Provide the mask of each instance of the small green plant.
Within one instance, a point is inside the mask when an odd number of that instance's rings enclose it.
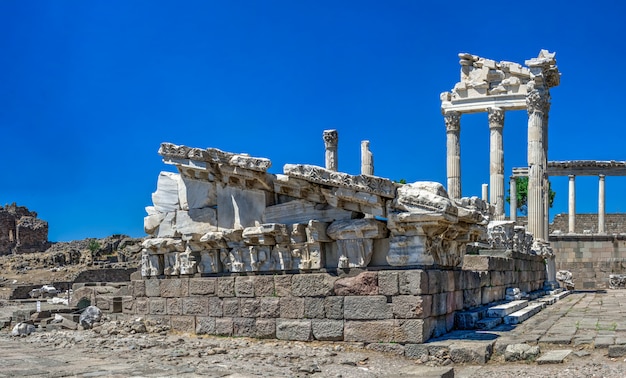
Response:
[[[96,240],[94,239],[89,242],[89,246],[88,247],[91,252],[94,253],[99,250],[101,246],[99,242]]]

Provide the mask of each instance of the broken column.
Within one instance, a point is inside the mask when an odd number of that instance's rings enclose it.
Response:
[[[370,176],[374,175],[373,155],[369,148],[370,142],[367,140],[361,142],[361,174],[364,175],[370,175]]]
[[[338,154],[337,150],[338,146],[338,134],[337,130],[323,130],[323,137],[325,145],[325,165],[326,169],[333,171],[338,171]]]

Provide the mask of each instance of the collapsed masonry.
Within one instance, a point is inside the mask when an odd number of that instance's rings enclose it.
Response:
[[[6,255],[16,253],[28,253],[45,251],[49,245],[48,240],[48,223],[38,218],[36,212],[28,210],[26,207],[18,206],[14,203],[3,207],[0,205],[0,255]]]
[[[161,172],[144,224],[146,232],[152,236],[143,242],[141,276],[132,281],[132,300],[124,300],[122,312],[167,320],[173,329],[186,332],[299,340],[334,340],[400,343],[409,347],[454,329],[456,312],[504,299],[507,288],[515,287],[527,292],[541,290],[545,275],[543,258],[529,253],[531,244],[526,233],[515,232],[507,225],[499,225],[498,244],[511,242],[507,257],[472,256],[463,264],[466,245],[487,239],[487,226],[491,208],[479,198],[450,199],[441,184],[429,182],[402,185],[371,175],[351,175],[311,165],[285,165],[283,174],[269,174],[270,160],[211,149],[200,149],[163,143],[158,151],[166,163],[176,166],[178,173]],[[336,154],[327,148],[327,167],[336,169]]]

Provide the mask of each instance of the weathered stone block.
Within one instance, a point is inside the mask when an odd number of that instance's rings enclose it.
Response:
[[[183,296],[183,286],[187,285],[188,279],[180,278],[173,278],[171,279],[165,279],[161,280],[160,286],[161,290],[161,297],[168,298],[178,298]],[[188,292],[188,288],[185,288],[185,291]]]
[[[170,326],[172,330],[185,333],[194,333],[196,328],[195,323],[195,316],[170,316]]]
[[[260,312],[261,300],[258,298],[241,298],[240,300],[241,316],[247,318],[254,318],[258,316]]]
[[[199,295],[197,296],[204,295],[212,295],[217,293],[216,287],[217,279],[215,278],[191,278],[189,281],[189,295],[194,296]]]
[[[266,319],[256,318],[256,338],[264,338],[271,339],[276,338],[276,319]]]
[[[378,276],[377,272],[363,272],[354,277],[338,278],[334,284],[334,289],[335,295],[341,296],[360,295],[379,295]]]
[[[254,318],[233,318],[233,336],[240,337],[256,337],[256,326]]]
[[[448,271],[442,271],[442,280],[447,283],[443,285],[445,289],[444,291],[454,291],[456,290],[455,283],[455,272],[450,270],[446,270]]]
[[[166,300],[167,312],[168,315],[182,315],[182,299],[180,298],[167,298]]]
[[[149,313],[148,300],[147,298],[138,298],[133,302],[135,302],[134,311],[132,313],[140,315],[145,315]]]
[[[183,298],[183,315],[191,315],[208,316],[208,310],[209,304],[208,297],[203,297],[195,298],[189,297],[187,298]]]
[[[318,318],[324,318],[325,316],[324,305],[325,299],[316,297],[304,297],[304,317],[309,319]]]
[[[161,279],[152,278],[144,280],[145,284],[145,293],[147,297],[158,297],[161,295],[160,284]]]
[[[442,278],[442,271],[435,269],[430,270],[426,271],[428,278],[428,293],[431,294],[441,293],[442,292],[447,291],[443,284],[448,282]]]
[[[146,297],[146,292],[145,281],[143,280],[134,280],[136,281],[132,281],[132,285],[133,295],[136,298]]]
[[[290,319],[299,319],[304,317],[304,298],[292,297],[280,297],[280,317]]]
[[[464,307],[464,291],[462,290],[458,290],[454,291],[454,298],[455,306],[454,311],[459,311],[463,309]]]
[[[166,299],[162,298],[149,298],[148,302],[149,314],[152,315],[163,315],[167,314],[167,312]]]
[[[424,357],[428,357],[429,355],[429,351],[427,346],[423,344],[406,344],[404,345],[405,349],[405,356],[409,358],[421,359]]]
[[[319,296],[323,297],[333,295],[334,291],[334,282],[338,279],[336,278],[324,273],[317,274],[300,274],[292,276],[291,285],[291,292],[293,296],[301,297],[308,296]]]
[[[324,302],[325,314],[326,318],[331,319],[344,319],[344,297],[331,296],[324,298]]]
[[[480,255],[465,255],[463,261],[462,270],[481,271],[487,271],[495,269],[495,262],[492,257],[488,256]]]
[[[228,317],[239,317],[241,316],[240,307],[240,299],[238,298],[225,298],[222,300],[222,304],[223,316]]]
[[[276,336],[278,339],[285,340],[308,341],[311,339],[311,320],[296,320],[276,319]]]
[[[394,329],[394,337],[393,341],[401,343],[421,343],[427,340],[424,336],[424,321],[420,319],[401,319],[396,321],[396,325]]]
[[[216,335],[225,336],[232,336],[233,332],[233,322],[232,318],[216,318],[215,321],[215,333]]]
[[[398,272],[399,293],[405,295],[411,295],[430,294],[429,290],[428,275],[427,271],[421,270],[409,270],[407,271],[402,271]]]
[[[431,316],[438,316],[443,315],[447,313],[447,304],[448,306],[447,300],[448,296],[447,293],[432,294],[432,301],[433,299],[432,307]]]
[[[354,321],[346,320],[344,323],[344,340],[354,342],[390,342],[394,341],[394,336],[395,320],[382,320],[360,321]]]
[[[258,317],[263,318],[278,318],[280,315],[280,302],[279,298],[275,297],[261,297],[260,300],[260,307]]]
[[[208,297],[208,315],[214,317],[222,317],[223,315],[222,299],[221,299],[217,297]]]
[[[399,294],[398,277],[398,272],[392,271],[378,271],[378,279],[379,295],[395,295]]]
[[[312,328],[313,338],[317,340],[326,341],[339,341],[343,340],[343,336],[344,324],[343,320],[335,320],[317,319],[313,319],[311,325],[312,323]]]
[[[216,334],[216,329],[215,325],[217,320],[213,317],[198,316],[196,319],[196,328],[195,333],[199,335],[205,334],[212,335]]]
[[[240,297],[254,297],[254,288],[253,277],[239,276],[235,278],[235,296]]]
[[[430,295],[413,296],[407,295],[403,295],[399,296],[392,297],[392,306],[394,318],[406,319],[417,318],[422,318],[430,316],[432,307],[432,296]]]
[[[220,297],[235,297],[235,277],[217,277],[217,295]]]
[[[257,276],[253,277],[254,289],[254,295],[257,297],[268,297],[275,296],[274,277],[270,275],[265,276]]]
[[[344,319],[357,320],[389,319],[393,317],[390,304],[387,303],[387,298],[384,296],[367,296],[363,297],[357,296],[346,296],[344,299]]]
[[[281,297],[291,296],[291,283],[292,275],[276,275],[272,278],[274,278],[274,288],[276,296]]]

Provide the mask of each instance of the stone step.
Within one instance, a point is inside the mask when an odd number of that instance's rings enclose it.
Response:
[[[546,293],[548,295],[556,295],[565,291],[564,290],[563,288],[558,288],[551,290],[547,290]]]
[[[545,304],[541,302],[534,302],[529,304],[524,308],[511,314],[504,317],[504,323],[512,325],[521,323],[537,313],[542,310],[545,306]]]
[[[489,330],[499,325],[503,322],[503,318],[501,317],[494,317],[492,318],[485,318],[480,320],[476,322],[476,329],[481,330]]]
[[[556,303],[557,299],[555,296],[548,296],[544,297],[537,300],[544,303],[547,305],[551,305],[555,303]]]
[[[572,292],[570,291],[565,290],[558,293],[553,296],[558,300],[562,299],[569,295]]]
[[[487,317],[492,318],[496,318],[500,317],[501,318],[520,310],[528,305],[528,300],[517,300],[510,302],[491,307],[487,311]]]

